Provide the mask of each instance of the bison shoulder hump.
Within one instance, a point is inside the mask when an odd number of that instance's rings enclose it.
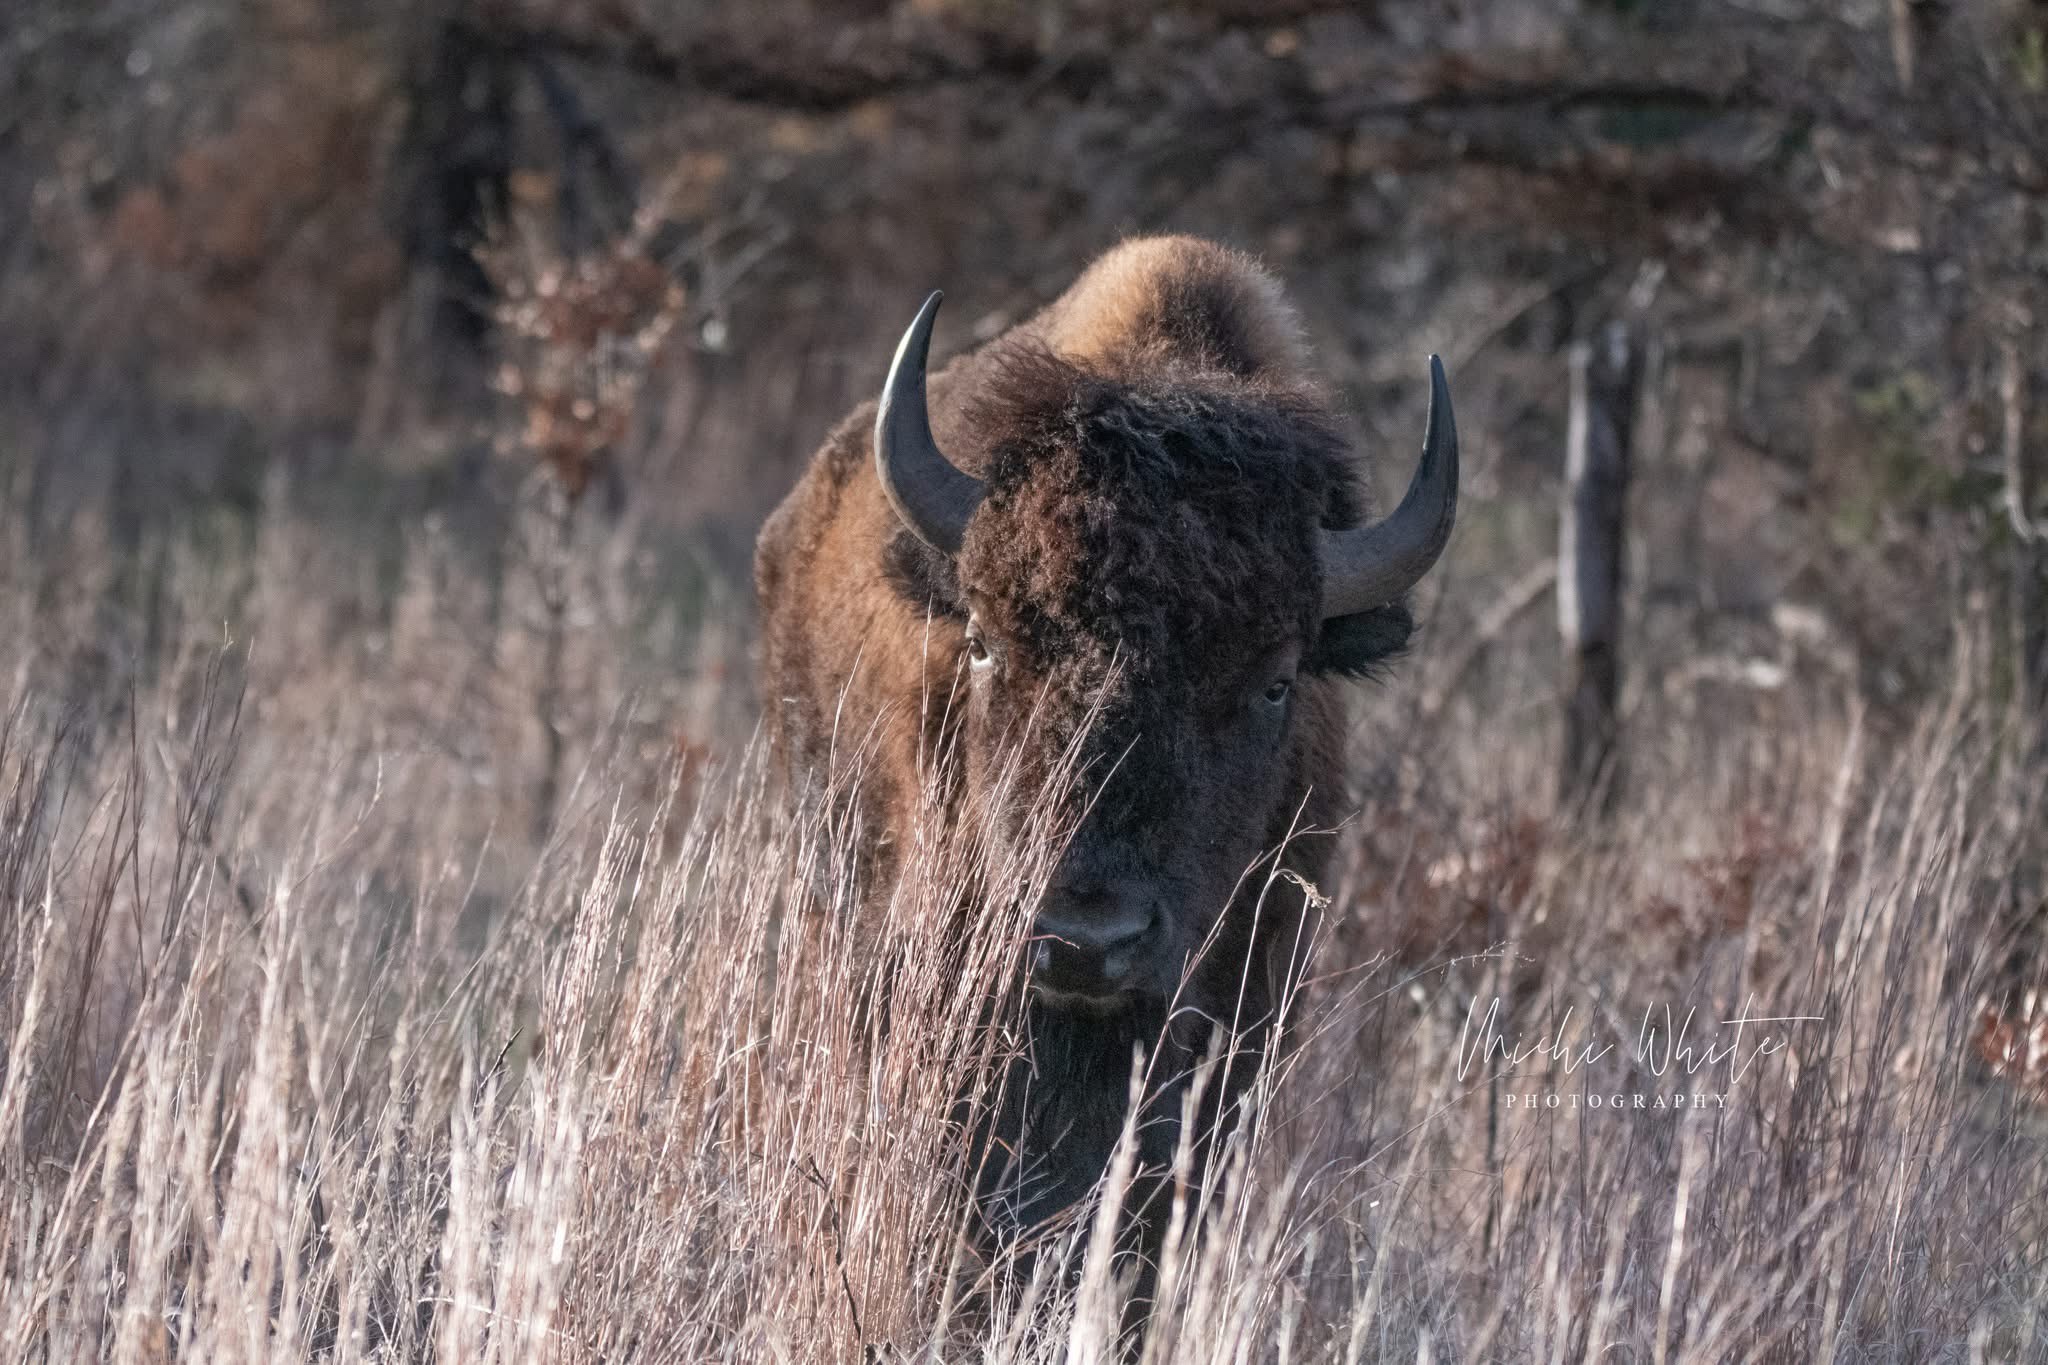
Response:
[[[1306,377],[1307,360],[1300,322],[1276,279],[1252,258],[1218,244],[1189,236],[1160,236],[1129,239],[1103,255],[1046,311],[1043,337],[1051,349],[1070,360],[1090,367],[1150,366],[1165,361],[1213,368],[1242,377],[1290,380]]]

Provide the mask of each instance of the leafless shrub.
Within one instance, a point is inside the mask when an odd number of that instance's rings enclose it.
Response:
[[[564,759],[562,702],[565,632],[571,586],[572,518],[595,479],[617,473],[612,465],[633,421],[640,393],[685,305],[684,289],[651,254],[650,242],[663,217],[652,204],[641,209],[627,233],[598,248],[565,254],[531,222],[517,216],[478,256],[497,294],[502,357],[494,383],[517,417],[500,444],[534,462],[540,511],[526,545],[539,587],[543,614],[542,675],[534,701],[545,753],[534,800],[535,829],[544,834],[555,817]]]
[[[650,239],[662,218],[644,210],[629,233],[604,247],[565,256],[516,221],[498,241],[482,250],[481,258],[499,296],[498,319],[504,340],[495,386],[521,417],[504,441],[550,471],[570,503],[580,499],[627,434],[646,377],[658,361],[686,300],[682,286],[650,253]]]

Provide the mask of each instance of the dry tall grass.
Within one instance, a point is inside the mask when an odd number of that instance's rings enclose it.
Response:
[[[633,648],[595,590],[575,628],[581,772],[545,845],[525,844],[530,708],[490,700],[527,677],[513,609],[493,635],[454,562],[417,543],[383,625],[344,630],[306,527],[271,527],[249,579],[225,584],[178,557],[160,600],[178,616],[116,690],[91,685],[109,628],[20,559],[6,563],[7,696],[0,760],[0,1358],[43,1360],[1115,1360],[1121,1294],[1111,1216],[1085,1213],[1065,1232],[1070,1267],[997,1291],[963,1238],[961,1096],[1019,1041],[984,1002],[1009,988],[1016,923],[951,926],[947,885],[1033,876],[934,846],[886,914],[853,915],[851,832],[779,812],[716,677],[607,671]],[[1552,743],[1529,705],[1417,703],[1442,641],[1371,701],[1358,738],[1364,807],[1341,841],[1316,973],[1296,1005],[1301,1045],[1271,1070],[1224,1150],[1204,1229],[1176,1229],[1147,1360],[1925,1361],[2048,1358],[2048,1178],[2039,1108],[1973,1052],[1985,993],[2011,981],[2014,931],[2040,878],[2043,772],[2027,722],[1998,706],[1966,622],[1950,693],[1894,725],[1812,686],[1691,720],[1651,698],[1637,711],[1630,808],[1607,829],[1563,829],[1543,810]],[[1648,1075],[1632,1058],[1643,1011],[1664,1004],[1716,1021],[1814,1015],[1733,1083]],[[1624,1043],[1595,1066],[1506,1079],[1458,1063],[1472,1009],[1498,997],[1509,1031]],[[1726,1092],[1726,1108],[1591,1110],[1588,1095]],[[1505,696],[1546,675],[1536,646],[1506,640]]]

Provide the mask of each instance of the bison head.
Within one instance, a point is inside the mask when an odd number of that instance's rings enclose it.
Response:
[[[898,571],[954,621],[948,636],[965,677],[957,740],[970,810],[996,845],[1044,834],[1024,827],[1028,804],[999,796],[1056,779],[1068,785],[1068,841],[1038,910],[1031,982],[1043,1001],[1096,1008],[1172,996],[1190,960],[1224,942],[1249,949],[1251,926],[1222,924],[1248,871],[1304,820],[1312,789],[1339,783],[1344,709],[1334,689],[1403,647],[1411,628],[1405,595],[1439,557],[1452,527],[1457,481],[1456,435],[1442,366],[1431,358],[1431,398],[1421,463],[1397,511],[1380,523],[1358,527],[1363,503],[1340,431],[1312,389],[1295,378],[1139,357],[1082,366],[1027,338],[1003,347],[949,396],[948,426],[976,445],[971,475],[938,447],[927,408],[926,367],[935,293],[902,338],[879,407],[873,444],[882,488],[907,532],[894,545]]]

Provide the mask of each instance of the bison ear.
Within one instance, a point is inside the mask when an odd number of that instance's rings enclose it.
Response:
[[[916,608],[966,620],[970,613],[959,585],[955,563],[952,557],[933,549],[907,530],[899,530],[884,542],[882,557],[883,576],[894,591]]]
[[[1416,624],[1406,600],[1362,612],[1330,618],[1321,623],[1319,634],[1302,667],[1312,674],[1332,674],[1354,678],[1372,678],[1384,672],[1385,666],[1404,652]]]

